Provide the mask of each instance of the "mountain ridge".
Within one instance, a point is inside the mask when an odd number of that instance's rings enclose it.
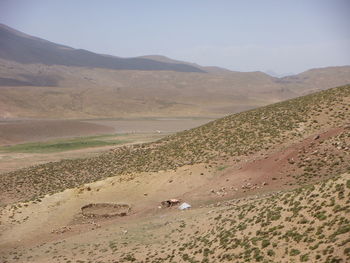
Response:
[[[101,55],[93,52],[82,49],[76,49],[48,41],[37,37],[33,37],[4,25],[0,25],[0,58],[27,64],[33,64],[38,63],[46,65],[84,66],[83,67],[112,69],[123,70],[170,70],[182,72],[197,72],[206,73],[203,70],[184,64],[165,63],[153,60],[142,58],[124,58]]]

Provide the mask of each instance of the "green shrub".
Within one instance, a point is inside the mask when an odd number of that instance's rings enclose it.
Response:
[[[300,252],[298,249],[291,249],[290,254],[290,256],[295,256],[301,253]]]

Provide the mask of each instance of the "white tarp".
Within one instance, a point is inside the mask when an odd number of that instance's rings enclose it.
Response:
[[[185,210],[191,208],[191,205],[187,203],[182,203],[178,208],[178,209],[183,210]]]

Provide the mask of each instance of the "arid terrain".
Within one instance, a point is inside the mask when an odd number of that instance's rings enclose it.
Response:
[[[312,69],[296,75],[280,78],[273,77],[262,72],[240,72],[214,67],[204,67],[196,64],[175,60],[162,56],[147,56],[132,58],[122,58],[98,54],[86,50],[76,49],[37,38],[0,24],[0,118],[9,119],[17,118],[46,119],[84,119],[162,117],[212,117],[216,118],[296,97],[350,83],[350,66],[331,67]]]
[[[1,211],[0,220],[0,262],[346,262],[350,260],[349,234],[350,228],[349,212],[350,192],[350,86],[346,85],[227,116],[192,129],[165,136],[157,140],[139,144],[114,145],[108,152],[95,153],[91,156],[45,163],[1,174],[0,189]],[[178,204],[172,207],[162,206],[160,202],[171,199],[189,203],[192,207],[185,211],[178,210]],[[108,119],[97,124],[108,126]]]
[[[0,118],[29,118],[70,119],[103,118],[178,117],[218,117],[258,107],[321,90],[350,83],[350,66],[316,69],[294,76],[279,79],[260,72],[197,73],[192,73],[168,71],[137,71],[83,68],[54,65],[50,66],[38,64],[20,64],[15,62],[0,60],[0,76],[21,81],[37,80],[32,84],[23,85],[19,84],[9,86],[0,80]],[[50,84],[46,82],[51,78],[56,78],[57,82]]]

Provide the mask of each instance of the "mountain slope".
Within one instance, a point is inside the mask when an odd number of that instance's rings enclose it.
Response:
[[[0,117],[61,118],[131,117],[160,116],[218,116],[272,103],[294,94],[286,90],[282,92],[279,86],[274,84],[272,78],[265,74],[253,73],[212,74],[192,73],[169,71],[143,71],[113,70],[97,68],[92,69],[79,67],[56,66],[49,66],[37,64],[22,64],[0,59],[0,77],[7,80],[0,81]],[[40,103],[36,100],[40,97]]]
[[[314,69],[318,77],[309,78],[304,80],[291,80],[287,83],[259,72],[235,72],[215,74],[192,73],[169,71],[144,71],[114,70],[98,68],[69,67],[56,65],[50,66],[39,64],[22,64],[11,61],[0,59],[0,118],[51,118],[68,119],[117,117],[192,116],[221,116],[254,108],[321,90],[350,83],[350,67],[342,67],[322,69]],[[321,82],[317,80],[323,76],[328,76]]]
[[[139,58],[144,58],[153,60],[167,63],[180,64],[185,64],[193,66],[207,72],[212,73],[228,73],[233,72],[229,70],[224,68],[211,66],[201,66],[195,63],[190,63],[182,61],[171,59],[165,56],[157,55],[148,55],[146,56],[142,56]]]
[[[86,50],[77,49],[57,44],[38,38],[26,35],[4,25],[0,24],[0,58],[21,63],[28,64],[60,65],[96,68],[116,69],[119,70],[167,70],[183,72],[204,72],[203,70],[189,65],[183,64],[166,63],[142,58],[122,58],[97,54]]]
[[[1,261],[10,262],[48,262],[116,262],[183,262],[348,262],[350,254],[348,234],[350,230],[349,211],[350,177],[350,147],[350,86],[342,86],[222,118],[197,128],[166,137],[156,142],[117,148],[96,157],[76,160],[68,160],[40,165],[1,175],[0,188],[0,238]],[[192,204],[190,211],[180,211],[175,207],[160,207],[161,201],[173,198]],[[127,204],[132,209],[123,217],[113,216],[117,204]],[[94,213],[103,213],[102,217],[84,214],[83,209],[88,205]]]
[[[284,84],[287,89],[293,87],[294,91],[301,95],[322,90],[326,88],[329,85],[337,86],[342,85],[345,83],[350,83],[350,66],[339,66],[335,67],[328,67],[311,69],[296,75],[288,76],[281,78],[277,79],[276,81]]]
[[[227,163],[231,166],[237,166],[243,161],[256,161],[268,155],[272,156],[271,161],[278,156],[286,155],[285,159],[290,170],[285,171],[286,176],[291,173],[295,174],[297,184],[319,179],[335,172],[339,173],[346,172],[349,168],[346,162],[350,161],[347,146],[337,144],[341,139],[346,144],[349,139],[349,128],[345,127],[350,118],[350,112],[348,108],[350,101],[350,86],[343,86],[253,110],[229,116],[188,131],[181,132],[154,143],[124,147],[120,148],[95,158],[76,160],[66,160],[56,163],[46,164],[2,175],[2,180],[0,186],[2,200],[22,200],[35,198],[50,193],[56,192],[109,177],[144,172],[156,172],[162,170],[176,169],[183,166],[204,163]],[[290,147],[296,148],[300,143],[307,148],[315,145],[311,138],[315,135],[328,132],[330,135],[322,135],[317,147],[332,146],[335,142],[338,148],[334,148],[334,155],[325,158],[319,165],[316,158],[316,168],[311,160],[307,160],[301,155],[294,160],[290,160],[284,150]],[[292,167],[297,162],[300,166],[301,171],[296,171],[296,167]],[[316,171],[318,165],[330,168]],[[318,152],[327,150],[321,148]]]

